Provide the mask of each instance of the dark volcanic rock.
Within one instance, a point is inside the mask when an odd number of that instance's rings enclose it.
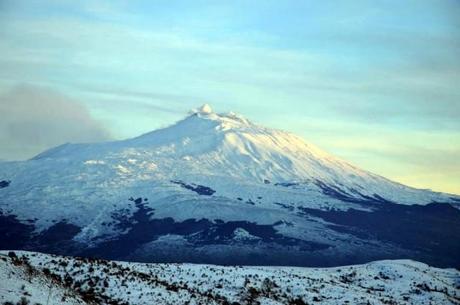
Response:
[[[5,188],[9,186],[11,182],[12,181],[7,180],[3,180],[1,181],[0,182],[0,189],[3,188]]]
[[[35,226],[31,224],[25,224],[20,222],[15,215],[3,215],[0,211],[0,250],[22,249],[26,249],[30,242]]]
[[[177,180],[171,180],[172,183],[177,184],[181,186],[186,189],[193,191],[200,195],[210,196],[215,193],[215,190],[212,189],[208,187],[202,185],[190,184],[184,183],[183,181]]]
[[[94,247],[83,251],[82,255],[97,257],[108,259],[122,259],[129,256],[144,244],[157,240],[160,236],[169,235],[180,235],[192,245],[198,247],[206,245],[228,245],[234,243],[234,231],[239,228],[243,229],[256,238],[241,242],[243,243],[252,244],[262,243],[279,246],[294,246],[298,248],[302,251],[311,251],[329,248],[329,245],[287,237],[282,235],[277,232],[273,225],[261,225],[245,221],[231,221],[227,222],[220,220],[211,221],[207,219],[189,219],[179,222],[176,221],[172,218],[164,218],[160,219],[150,218],[155,211],[144,203],[141,198],[129,200],[134,202],[137,208],[136,212],[131,216],[121,217],[117,216],[117,222],[116,227],[127,232],[116,237],[108,241],[100,243]],[[170,257],[171,261],[175,261],[177,257]]]
[[[460,233],[460,211],[448,204],[442,203],[433,203],[425,206],[419,205],[403,205],[386,203],[378,206],[371,212],[352,209],[345,211],[324,211],[304,208],[300,208],[304,213],[321,218],[331,223],[330,228],[362,238],[379,240],[396,244],[403,248],[415,251],[417,257],[407,257],[426,262],[432,265],[446,267],[460,267],[460,244],[458,240]]]

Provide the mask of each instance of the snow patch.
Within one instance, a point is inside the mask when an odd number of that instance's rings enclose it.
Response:
[[[88,160],[84,162],[84,164],[89,165],[97,165],[97,164],[101,165],[105,164],[105,161],[101,160]]]
[[[234,239],[237,240],[259,240],[260,238],[249,233],[249,232],[242,228],[236,228],[233,233]]]

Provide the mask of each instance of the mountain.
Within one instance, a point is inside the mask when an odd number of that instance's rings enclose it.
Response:
[[[145,264],[53,256],[29,252],[0,252],[0,303],[5,304],[24,304],[28,301],[32,304],[171,304],[289,304],[293,305],[316,304],[460,304],[460,271],[452,269],[439,269],[409,260],[380,261],[362,265],[320,269],[316,268],[270,267],[247,267],[181,264]]]
[[[27,161],[0,163],[0,249],[16,249],[111,259],[153,262],[184,262],[238,264],[316,266],[332,266],[361,263],[379,259],[409,258],[442,267],[460,267],[460,196],[411,188],[358,168],[322,150],[291,133],[262,127],[235,113],[217,114],[206,104],[175,124],[128,140],[87,144],[66,144],[46,151]]]

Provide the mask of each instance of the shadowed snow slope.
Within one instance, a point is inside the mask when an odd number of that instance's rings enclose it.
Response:
[[[5,250],[7,242],[19,249],[39,249],[52,252],[154,261],[194,261],[218,263],[236,262],[229,253],[241,253],[239,263],[265,262],[269,264],[332,265],[367,261],[371,259],[401,257],[415,258],[444,266],[459,265],[459,260],[454,258],[460,249],[450,245],[460,232],[459,196],[411,188],[360,169],[323,151],[293,134],[260,126],[235,113],[217,114],[207,104],[174,125],[128,140],[90,144],[66,144],[41,153],[29,161],[0,163],[0,209],[1,215],[0,244]],[[409,248],[399,237],[401,232],[408,232]],[[375,226],[369,228],[363,219],[373,219]],[[423,236],[418,236],[423,222],[427,227]],[[118,253],[107,253],[108,247],[121,249]],[[240,239],[243,231],[253,238]],[[130,252],[122,251],[129,240]],[[185,251],[177,253],[177,246]],[[271,250],[273,255],[263,258]]]

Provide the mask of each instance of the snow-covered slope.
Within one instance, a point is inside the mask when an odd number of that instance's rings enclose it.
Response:
[[[106,181],[116,174],[125,178],[138,179],[155,178],[182,179],[186,176],[213,177],[205,180],[209,185],[214,176],[250,182],[261,183],[267,180],[276,183],[307,183],[312,189],[316,181],[340,188],[351,195],[360,197],[359,193],[370,196],[377,194],[388,200],[404,204],[424,204],[434,202],[454,202],[451,195],[410,188],[365,171],[325,152],[295,135],[287,132],[266,128],[252,123],[243,117],[234,113],[222,114],[214,113],[207,104],[187,117],[170,127],[148,133],[136,138],[122,141],[94,144],[68,144],[46,151],[32,160],[76,161],[80,163],[71,165],[81,168],[72,168],[73,172],[93,165],[111,169],[105,177],[101,171],[98,179]]]
[[[422,235],[443,245],[441,259],[450,246],[451,238],[459,237],[460,219],[456,212],[434,202],[458,206],[460,197],[407,187],[360,169],[323,151],[291,133],[262,127],[235,113],[216,114],[207,104],[170,127],[148,133],[136,138],[120,141],[90,144],[67,144],[45,151],[29,161],[0,163],[0,205],[4,235],[0,242],[5,250],[9,243],[21,249],[39,249],[68,254],[73,253],[106,257],[153,260],[195,261],[199,249],[211,257],[205,262],[226,262],[212,259],[226,252],[257,247],[263,254],[275,244],[280,258],[295,244],[299,253],[307,251],[315,257],[293,256],[291,263],[282,259],[264,262],[303,265],[348,263],[388,257],[412,257],[411,252],[435,246],[413,234],[404,238],[414,239],[409,249],[403,245],[396,231],[415,232],[416,224],[423,222],[434,230]],[[121,256],[107,253],[115,239],[120,243]],[[375,217],[376,225],[370,228],[355,219]],[[182,258],[170,251],[178,247],[191,250]],[[393,236],[389,236],[384,229],[385,222],[400,221],[391,227]],[[416,222],[407,219],[408,212],[418,217]],[[127,254],[121,244],[130,243],[131,249]],[[364,253],[355,261],[357,246]],[[83,248],[94,248],[89,252],[76,251]],[[30,238],[13,238],[12,233]],[[441,265],[458,264],[455,260]],[[431,262],[430,257],[416,257]],[[346,214],[335,218],[340,211]],[[240,235],[243,229],[248,235]],[[425,206],[418,209],[414,204]]]
[[[437,269],[411,260],[379,261],[361,265],[322,269],[314,268],[268,267],[227,267],[211,265],[176,264],[142,264],[110,261],[60,257],[28,252],[9,253],[5,251],[0,253],[0,302],[16,302],[22,296],[32,303],[49,304],[138,304],[246,304],[274,305],[279,304],[393,304],[460,304],[460,272],[453,269]]]

